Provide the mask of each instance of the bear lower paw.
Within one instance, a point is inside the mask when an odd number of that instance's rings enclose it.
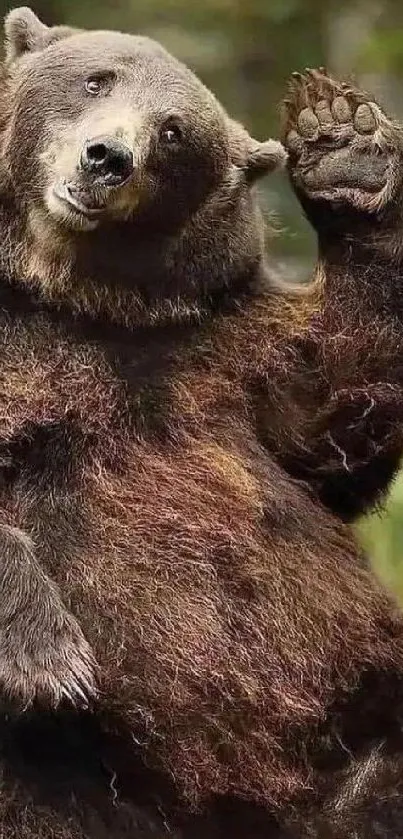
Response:
[[[33,544],[27,534],[15,528],[0,525],[0,547],[1,551],[0,572],[0,691],[6,700],[26,707],[36,700],[47,706],[55,707],[65,700],[77,707],[86,707],[96,692],[95,660],[90,646],[87,642],[76,619],[66,608],[55,585],[45,574],[36,557]]]
[[[336,209],[338,205],[347,206],[364,213],[376,213],[393,201],[400,183],[403,151],[403,129],[388,119],[380,108],[364,92],[330,78],[324,70],[306,70],[304,74],[294,73],[290,83],[290,98],[284,102],[284,142],[289,155],[289,170],[296,190],[308,199],[330,203]]]
[[[95,664],[91,651],[79,628],[66,612],[63,621],[59,611],[57,628],[47,627],[41,636],[30,636],[26,618],[13,620],[6,628],[0,628],[0,689],[6,698],[15,704],[26,707],[37,701],[42,705],[55,708],[64,700],[77,707],[86,708],[96,692],[94,672]]]

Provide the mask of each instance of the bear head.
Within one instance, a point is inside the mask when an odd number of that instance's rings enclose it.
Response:
[[[78,308],[92,309],[113,298],[108,314],[131,321],[158,319],[158,313],[198,314],[217,292],[255,279],[263,260],[262,227],[253,192],[253,183],[286,159],[281,144],[271,140],[262,143],[252,139],[244,128],[231,119],[210,91],[189,70],[151,39],[114,32],[85,32],[63,27],[48,28],[27,8],[13,10],[6,19],[6,53],[3,119],[0,144],[1,186],[4,222],[20,257],[11,269],[18,279],[38,286],[48,297],[68,299]]]

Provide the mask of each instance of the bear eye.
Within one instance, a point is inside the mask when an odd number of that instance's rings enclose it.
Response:
[[[87,79],[85,83],[85,88],[86,92],[93,96],[98,95],[101,91],[102,87],[101,80],[96,77],[92,77]]]
[[[163,126],[160,133],[160,137],[163,142],[168,145],[172,145],[180,143],[183,137],[181,128],[178,124],[173,122],[169,122]]]
[[[92,96],[97,96],[106,91],[110,90],[113,81],[112,76],[110,73],[100,74],[91,76],[85,80],[85,89],[88,94]]]

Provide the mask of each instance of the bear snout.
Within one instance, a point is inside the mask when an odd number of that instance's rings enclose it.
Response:
[[[134,160],[132,151],[125,143],[113,136],[103,136],[86,141],[80,156],[80,168],[87,174],[91,175],[97,183],[103,186],[120,186],[127,182],[133,173],[134,169]]]

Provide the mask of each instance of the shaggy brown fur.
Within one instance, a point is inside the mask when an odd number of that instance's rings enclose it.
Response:
[[[297,352],[287,365],[285,374],[300,421],[290,432],[288,423],[278,449],[282,463],[294,475],[308,480],[323,501],[344,518],[351,519],[381,499],[399,465],[401,455],[402,367],[401,325],[403,306],[401,275],[401,169],[403,134],[401,127],[389,121],[370,97],[346,84],[339,84],[322,73],[311,71],[304,78],[294,75],[294,99],[287,104],[286,135],[290,158],[291,179],[306,213],[318,232],[319,244],[319,263],[314,284],[308,292],[312,307],[306,328],[296,325],[293,344]],[[269,430],[271,448],[277,441]]]
[[[8,19],[9,58],[5,76],[0,156],[2,249],[0,402],[1,508],[12,542],[3,553],[3,632],[10,642],[0,648],[6,698],[30,703],[25,715],[7,706],[1,724],[3,786],[0,819],[3,839],[135,839],[156,837],[269,837],[351,835],[374,839],[380,823],[387,839],[401,835],[401,804],[395,788],[403,697],[403,620],[365,567],[346,526],[318,500],[350,516],[383,489],[401,442],[397,433],[400,329],[386,276],[379,270],[369,289],[360,251],[347,258],[342,218],[329,206],[336,186],[354,162],[356,135],[349,115],[341,158],[332,156],[342,130],[329,124],[325,143],[310,130],[316,119],[310,106],[294,136],[294,123],[308,94],[305,83],[298,86],[291,136],[291,171],[300,191],[325,190],[326,230],[317,282],[306,295],[281,293],[269,281],[253,182],[282,158],[278,144],[254,142],[187,70],[151,41],[112,33],[77,33],[48,30],[27,10],[17,10]],[[372,132],[364,132],[365,167],[337,198],[358,209],[346,231],[379,229],[379,215],[363,214],[367,171],[379,173]],[[124,182],[108,151],[118,137],[133,158],[133,174]],[[385,161],[392,171],[400,135],[383,120],[374,139],[390,138]],[[90,702],[90,710],[62,707],[46,713],[43,701],[55,704],[67,693],[74,703]],[[83,148],[95,139],[95,165],[83,164]],[[377,451],[392,465],[378,475]],[[362,94],[343,94],[342,109]],[[321,77],[309,95],[323,94]],[[327,101],[337,88],[326,81]],[[206,815],[189,814],[204,803]]]

